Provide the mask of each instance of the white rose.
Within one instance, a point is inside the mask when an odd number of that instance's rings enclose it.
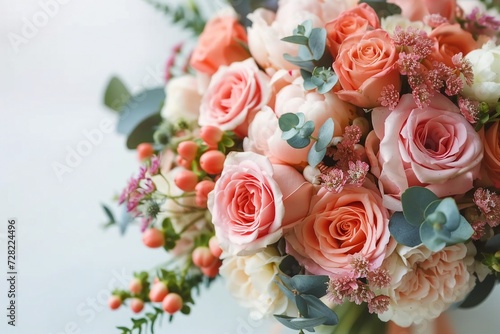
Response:
[[[412,27],[420,30],[424,30],[426,33],[430,33],[432,31],[431,27],[427,26],[424,22],[420,21],[412,21],[407,18],[400,15],[391,15],[381,19],[381,28],[386,31],[392,36],[398,26],[405,29],[411,26]]]
[[[198,91],[198,82],[195,76],[189,75],[182,76],[170,79],[165,88],[166,94],[166,101],[161,113],[162,117],[171,123],[175,123],[182,119],[183,120],[190,122],[196,121],[199,116],[199,112],[201,101],[201,96]]]
[[[441,251],[434,253],[423,245],[415,247],[409,247],[402,245],[397,245],[389,257],[385,259],[382,267],[388,270],[392,281],[389,287],[380,290],[379,292],[390,297],[389,309],[378,317],[383,321],[393,321],[400,326],[407,327],[413,324],[421,324],[428,320],[435,319],[453,304],[464,299],[475,285],[475,278],[471,273],[473,269],[475,249],[472,244],[469,250],[465,244],[457,244],[445,248]]]
[[[225,279],[227,287],[230,292],[238,301],[242,306],[251,309],[250,315],[255,319],[259,319],[272,314],[282,314],[286,312],[296,311],[294,304],[289,302],[289,300],[274,281],[279,271],[278,267],[282,259],[277,250],[273,248],[268,248],[258,253],[248,256],[233,256],[225,258],[220,269],[221,276]]]
[[[472,65],[474,76],[474,81],[471,86],[465,85],[462,94],[467,97],[483,102],[485,102],[491,105],[495,105],[500,97],[500,46],[495,46],[494,42],[491,41],[483,45],[482,49],[473,50],[464,57],[472,63]]]
[[[257,112],[254,119],[250,124],[248,131],[248,136],[244,139],[243,144],[244,151],[249,151],[264,155],[269,155],[268,139],[275,134],[278,124],[278,120],[275,114],[271,108],[266,105],[261,111]]]
[[[252,21],[252,25],[248,30],[248,40],[250,52],[257,62],[265,69],[285,69],[289,70],[297,67],[283,59],[283,53],[288,53],[293,55],[297,54],[298,46],[291,43],[281,41],[281,38],[292,35],[295,28],[300,24],[307,20],[311,20],[314,27],[323,27],[328,22],[334,19],[342,12],[355,6],[357,0],[326,0],[322,1],[312,0],[281,0],[276,14],[271,11],[261,8],[248,15],[248,19]]]

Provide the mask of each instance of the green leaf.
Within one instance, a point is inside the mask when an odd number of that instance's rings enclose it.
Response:
[[[321,151],[318,152],[316,149],[317,142],[314,142],[308,153],[308,163],[312,168],[316,167],[323,159],[326,154],[326,148]]]
[[[473,289],[465,299],[459,306],[461,308],[470,308],[474,307],[478,305],[486,299],[491,292],[495,286],[496,280],[495,276],[490,274],[481,282],[478,281]]]
[[[319,60],[322,58],[324,51],[325,53],[326,42],[326,38],[327,34],[326,29],[322,28],[314,28],[311,33],[309,37],[308,45],[312,52],[312,56],[314,60]]]
[[[108,222],[106,225],[107,226],[113,225],[117,222],[116,221],[112,212],[105,204],[101,204],[101,206],[103,209],[109,221]]]
[[[420,187],[411,187],[406,189],[401,196],[401,200],[404,214],[406,221],[413,225],[418,226],[426,219],[424,214],[426,209],[430,203],[439,199],[434,193],[426,188]]]
[[[380,19],[388,16],[401,14],[401,12],[402,12],[400,7],[394,4],[390,3],[388,3],[384,0],[363,0],[359,2],[362,3],[366,3],[375,10]]]
[[[389,228],[391,235],[395,238],[398,243],[411,247],[414,247],[422,243],[420,237],[419,226],[414,225],[409,223],[405,218],[402,212],[395,212],[391,217],[389,223]]]
[[[500,234],[497,234],[488,240],[485,245],[485,251],[489,253],[494,253],[500,250]]]
[[[105,91],[104,100],[104,104],[108,107],[116,111],[120,112],[130,99],[131,95],[126,87],[121,80],[117,77],[112,77],[109,82]]]
[[[419,228],[419,234],[422,242],[426,247],[434,252],[437,252],[443,249],[446,245],[445,239],[448,240],[448,237],[444,235],[440,236],[440,232],[436,231],[432,222],[425,221]]]
[[[299,57],[295,57],[288,54],[284,54],[283,56],[285,60],[297,66],[302,69],[307,70],[305,71],[311,72],[314,70],[315,66],[314,62],[310,59],[304,59]]]
[[[298,309],[302,316],[307,318],[309,313],[308,310],[308,305],[304,298],[299,294],[297,295],[295,295],[295,303]]]
[[[316,318],[301,318],[291,317],[284,315],[274,315],[275,318],[282,324],[287,327],[295,330],[299,330],[306,329],[310,331],[314,331],[314,327],[321,325],[326,319],[326,317]]]
[[[292,276],[299,274],[301,272],[302,268],[298,262],[293,256],[289,255],[287,255],[281,262],[279,266],[280,271],[284,273],[285,275]]]
[[[460,221],[459,225],[455,230],[451,231],[451,241],[453,244],[462,243],[468,240],[474,233],[474,231],[469,222],[462,216],[460,216]]]
[[[299,134],[299,130],[295,129],[297,128],[293,128],[291,129],[283,132],[281,138],[284,140],[288,140]]]
[[[295,44],[304,45],[308,45],[309,39],[308,37],[300,35],[293,35],[295,36],[290,36],[282,38],[281,40],[287,42]]]
[[[124,107],[117,124],[117,131],[127,136],[127,148],[134,149],[140,144],[146,142],[150,143],[154,142],[153,136],[155,129],[161,122],[161,117],[159,113],[164,102],[165,98],[164,88],[157,88],[155,89],[147,90],[131,98]]]
[[[299,123],[300,119],[299,118],[296,114],[292,113],[285,113],[279,118],[278,123],[280,128],[283,132],[288,131],[295,128]]]
[[[318,140],[316,144],[315,150],[319,152],[320,152],[327,148],[331,141],[333,137],[334,131],[334,124],[333,120],[329,117],[323,124],[319,130],[318,135]]]
[[[310,138],[302,138],[298,136],[295,136],[288,140],[287,141],[288,144],[294,148],[299,149],[301,149],[307,147],[310,143]]]
[[[440,201],[439,205],[436,207],[435,212],[439,212],[443,213],[446,217],[446,221],[445,225],[448,230],[452,231],[458,228],[461,220],[461,216],[457,205],[454,199],[450,197],[447,197]]]
[[[304,80],[303,85],[304,89],[308,91],[316,88],[316,85],[311,81],[312,77],[312,73],[307,71],[303,69],[301,69],[300,72],[303,79]]]
[[[309,138],[314,131],[315,127],[314,122],[310,121],[308,121],[300,128],[299,135],[303,138]]]
[[[296,300],[295,299],[295,295],[294,294],[287,285],[284,284],[283,279],[281,282],[276,280],[275,282],[278,286],[281,291],[292,301]]]
[[[317,296],[304,294],[302,296],[307,302],[309,309],[309,316],[318,318],[322,317],[326,317],[325,321],[321,324],[328,325],[336,325],[339,321],[338,317],[333,310],[332,310],[320,300]]]
[[[327,288],[327,284],[329,281],[329,277],[325,275],[295,275],[291,280],[296,290],[302,294],[306,294],[313,295],[319,298],[323,297],[326,293]]]

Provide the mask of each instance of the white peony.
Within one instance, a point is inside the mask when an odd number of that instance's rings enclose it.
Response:
[[[201,101],[201,95],[199,94],[198,87],[199,84],[197,78],[191,75],[185,75],[170,79],[165,88],[166,96],[165,104],[161,112],[162,117],[171,123],[175,123],[182,119],[182,120],[190,122],[197,121],[199,116],[199,112]]]
[[[464,299],[475,285],[475,278],[471,273],[473,269],[475,249],[472,244],[468,247],[462,243],[444,248],[442,251],[434,253],[423,245],[415,247],[409,247],[402,245],[397,245],[389,257],[385,259],[382,267],[388,270],[392,281],[389,287],[383,289],[379,292],[390,297],[389,309],[378,317],[383,321],[393,321],[400,326],[405,327],[415,324],[422,324],[426,321],[436,318],[453,304]]]
[[[266,316],[274,314],[282,314],[288,311],[296,311],[295,307],[284,294],[275,282],[275,278],[279,271],[278,267],[282,259],[277,250],[273,248],[268,248],[258,253],[248,256],[233,256],[225,258],[220,269],[220,274],[226,281],[227,288],[243,307],[251,309],[250,316],[255,319],[260,319]]]
[[[494,106],[500,97],[500,45],[496,46],[494,42],[491,41],[483,45],[482,49],[473,50],[464,57],[472,63],[472,65],[474,76],[474,81],[471,86],[465,85],[462,94],[467,97],[483,102],[485,102]]]
[[[404,29],[411,27],[424,31],[429,34],[432,30],[432,28],[421,21],[412,21],[407,18],[400,15],[391,15],[381,19],[381,28],[386,31],[392,36],[398,26]]]

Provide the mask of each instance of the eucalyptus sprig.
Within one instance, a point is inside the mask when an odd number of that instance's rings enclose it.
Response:
[[[311,142],[311,140],[315,141],[309,151],[308,156],[308,164],[315,168],[323,159],[326,154],[326,151],[333,137],[334,131],[334,123],[331,118],[327,119],[322,125],[319,130],[317,138],[312,135],[315,129],[315,125],[314,122],[305,120],[305,114],[298,112],[300,113],[284,113],[279,119],[278,123],[280,128],[283,132],[282,135],[282,139],[286,140],[288,144],[294,148],[299,149],[307,147]]]
[[[422,243],[429,249],[435,252],[441,251],[444,247],[467,241],[474,232],[470,224],[460,213],[455,200],[451,197],[440,199],[431,191],[426,188],[420,187],[409,187],[401,196],[401,200],[403,208],[403,212],[395,212],[390,219],[389,228],[392,236],[401,244],[411,247],[415,247]]]
[[[304,80],[304,90],[318,89],[319,93],[324,94],[331,90],[339,79],[331,68],[333,60],[331,55],[326,47],[326,40],[327,34],[325,28],[312,28],[312,20],[307,20],[301,24],[293,31],[293,35],[285,37],[281,40],[283,41],[299,45],[297,57],[289,54],[284,54],[283,57],[289,62],[297,66],[301,69],[301,74]]]
[[[185,28],[190,30],[196,35],[200,35],[204,28],[206,23],[206,19],[202,15],[197,4],[193,0],[187,1],[187,4],[183,4],[175,6],[169,5],[165,3],[160,2],[157,0],[144,0],[171,17],[173,22],[181,24]]]

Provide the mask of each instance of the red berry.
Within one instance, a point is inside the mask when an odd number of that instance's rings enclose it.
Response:
[[[212,266],[201,268],[202,273],[206,276],[210,278],[215,278],[219,273],[219,269],[222,263],[220,260],[217,260]]]
[[[108,305],[111,310],[115,310],[117,309],[121,306],[122,302],[121,298],[120,297],[115,295],[111,295],[108,300]]]
[[[137,146],[137,150],[138,158],[140,161],[144,160],[150,157],[154,154],[154,149],[151,143],[142,143]]]
[[[149,293],[149,297],[152,302],[162,302],[165,297],[169,292],[167,287],[166,284],[160,281],[161,282],[154,283]]]
[[[188,170],[182,170],[175,175],[174,182],[178,188],[186,192],[189,192],[194,190],[198,182],[198,178],[197,174],[192,171]]]
[[[200,160],[200,165],[203,170],[209,174],[219,174],[222,172],[226,156],[220,151],[212,150],[213,151],[208,151],[201,155]]]
[[[139,278],[133,278],[129,285],[129,289],[132,294],[139,294],[142,290],[142,285],[141,280],[137,279]]]
[[[206,125],[208,126],[203,126],[200,130],[200,136],[208,145],[213,147],[217,147],[218,143],[222,140],[223,135],[223,131],[219,128],[214,126],[212,126]]]
[[[196,194],[196,205],[202,208],[206,208],[207,206],[208,194],[214,189],[215,185],[216,184],[212,181],[208,180],[203,180],[197,184],[195,188]]]
[[[199,267],[203,268],[212,266],[218,259],[217,257],[216,257],[211,253],[209,248],[207,247],[200,246],[195,249],[194,250],[192,254],[192,259],[194,264]]]
[[[164,235],[162,231],[155,228],[150,228],[145,231],[144,232],[142,238],[143,243],[148,247],[153,248],[158,248],[163,246],[164,244]]]
[[[176,164],[179,166],[183,167],[190,170],[192,161],[189,161],[185,159],[178,155],[176,158]]]
[[[191,141],[184,141],[179,144],[177,150],[179,155],[183,158],[188,161],[191,161],[195,159],[197,153],[198,147],[198,146],[195,142]]]
[[[182,297],[176,293],[170,293],[163,299],[162,303],[162,307],[164,311],[172,315],[182,309],[183,303]]]
[[[211,252],[215,257],[219,258],[222,253],[222,249],[220,247],[217,239],[216,236],[212,236],[210,240],[209,241],[209,248]]]
[[[138,298],[133,298],[130,305],[131,309],[134,313],[138,313],[142,311],[144,307],[144,301]]]

